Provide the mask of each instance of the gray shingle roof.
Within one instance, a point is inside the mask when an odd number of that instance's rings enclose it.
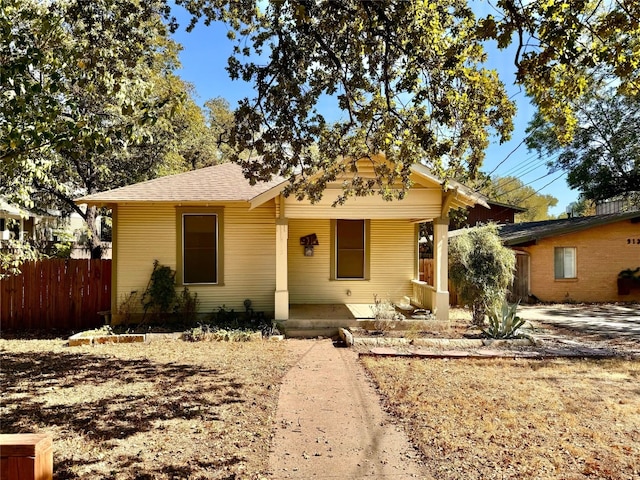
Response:
[[[252,186],[244,176],[240,166],[232,163],[224,163],[217,165],[179,174],[162,177],[139,183],[82,197],[74,200],[79,203],[99,204],[103,205],[136,202],[180,202],[187,203],[248,201],[275,186],[286,181],[281,178],[277,178],[269,182],[259,182]]]
[[[500,226],[500,236],[505,245],[514,246],[526,243],[534,242],[543,238],[571,233],[582,230],[625,220],[635,220],[640,221],[640,211],[572,218],[556,220],[507,224]]]

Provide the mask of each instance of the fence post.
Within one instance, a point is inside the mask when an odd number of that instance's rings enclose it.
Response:
[[[52,480],[53,473],[52,440],[50,436],[42,434],[0,434],[0,478],[10,480]]]

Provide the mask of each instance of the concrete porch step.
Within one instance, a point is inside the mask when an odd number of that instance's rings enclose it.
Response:
[[[276,322],[282,326],[287,337],[311,338],[319,336],[330,337],[337,335],[340,328],[348,328],[355,329],[359,328],[367,330],[377,330],[376,321],[367,319],[363,320],[359,319],[290,319],[290,320]],[[400,321],[396,321],[392,330],[399,331],[420,331],[439,330],[448,327],[450,323],[434,320],[419,320],[408,319]]]
[[[289,328],[285,330],[285,336],[288,338],[313,338],[322,337],[329,338],[338,336],[338,328],[332,327],[325,327],[309,328],[299,327],[297,328]]]
[[[277,325],[283,329],[286,337],[303,338],[312,338],[320,336],[327,337],[337,336],[339,328],[345,328],[349,326],[349,322],[354,324],[355,320],[322,319],[306,319],[302,320],[294,319],[283,321],[278,321]]]

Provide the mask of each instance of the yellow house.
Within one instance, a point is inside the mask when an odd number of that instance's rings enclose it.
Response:
[[[86,196],[75,202],[112,208],[113,215],[113,261],[112,312],[117,312],[119,303],[133,291],[143,292],[150,278],[154,260],[175,270],[178,288],[185,286],[199,295],[201,312],[212,312],[222,305],[242,312],[245,299],[250,299],[253,310],[266,312],[278,321],[292,323],[304,316],[301,306],[322,305],[337,312],[350,312],[357,318],[358,306],[370,306],[376,296],[398,303],[408,296],[415,305],[434,311],[438,318],[448,318],[447,236],[450,210],[470,206],[481,200],[470,190],[456,183],[445,184],[420,165],[412,167],[412,186],[404,199],[389,202],[376,195],[348,199],[344,205],[332,207],[332,202],[341,192],[339,182],[328,187],[321,201],[314,204],[281,195],[287,180],[250,185],[238,165],[227,163]],[[433,286],[418,280],[418,234],[420,222],[433,222],[435,268]]]

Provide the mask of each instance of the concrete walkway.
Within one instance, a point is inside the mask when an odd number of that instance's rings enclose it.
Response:
[[[357,362],[357,354],[350,349],[334,347],[332,340],[300,340],[298,346],[306,349],[298,364],[289,371],[282,383],[276,417],[276,429],[269,461],[270,479],[384,479],[431,478],[419,462],[419,456],[400,427],[393,424],[380,405],[379,397]]]
[[[591,304],[577,305],[556,304],[552,305],[521,305],[518,309],[518,316],[533,321],[541,321],[573,330],[580,333],[599,335],[612,338],[617,337],[640,341],[640,304]]]

